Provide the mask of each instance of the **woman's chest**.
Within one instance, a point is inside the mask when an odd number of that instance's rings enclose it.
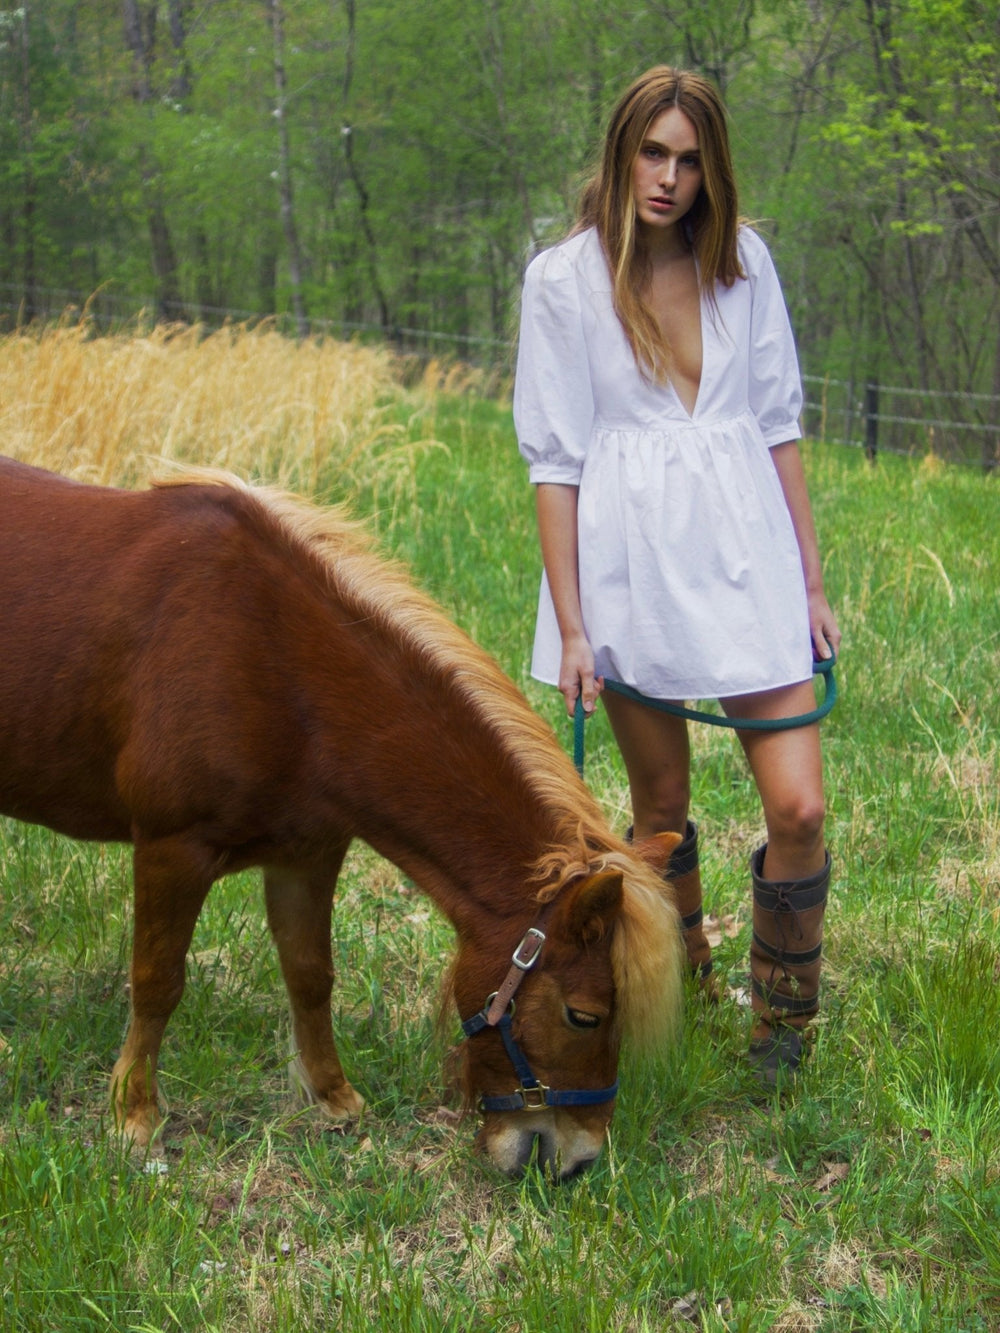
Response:
[[[702,306],[696,267],[692,256],[688,255],[682,260],[654,269],[644,295],[645,300],[669,350],[669,370],[674,386],[689,412],[693,412],[703,369]]]
[[[584,303],[584,326],[596,418],[608,423],[652,426],[672,418],[687,421],[692,415],[716,417],[743,411],[747,403],[750,306],[735,289],[722,289],[714,302],[696,291],[686,294],[691,304],[685,315],[668,314],[668,319],[677,321],[679,340],[664,329],[676,360],[676,376],[689,376],[694,390],[687,405],[672,384],[655,384],[639,372],[630,344],[613,306],[611,291],[593,290]]]

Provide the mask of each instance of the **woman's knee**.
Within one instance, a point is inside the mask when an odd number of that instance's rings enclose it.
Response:
[[[627,771],[637,834],[642,829],[643,836],[655,832],[684,830],[690,799],[690,751],[686,727],[682,720],[649,711],[615,696],[607,701],[607,710]]]
[[[690,800],[690,784],[685,773],[648,775],[639,779],[630,773],[630,791],[636,828],[642,830],[644,837],[658,832],[675,831],[683,833],[687,822]]]
[[[636,823],[645,826],[649,833],[668,832],[684,833],[688,822],[689,803],[685,801],[677,801],[673,803],[662,803],[641,807],[642,815],[636,815]],[[633,800],[633,806],[639,804]]]
[[[806,847],[812,846],[823,839],[826,812],[822,792],[795,791],[782,800],[774,803],[765,812],[769,839]]]

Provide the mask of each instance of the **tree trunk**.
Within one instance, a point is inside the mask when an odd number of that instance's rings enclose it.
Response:
[[[23,0],[20,12],[20,70],[19,109],[21,152],[24,167],[21,212],[23,235],[23,292],[22,305],[24,318],[29,321],[41,313],[38,307],[35,238],[36,220],[36,188],[33,163],[34,143],[30,69],[29,13],[28,0]]]
[[[148,222],[153,273],[155,278],[157,315],[160,320],[179,319],[183,313],[183,301],[179,285],[177,261],[163,197],[161,174],[149,143],[139,143],[140,172],[143,200]],[[123,20],[126,43],[133,57],[133,98],[139,105],[153,107],[153,80],[152,76],[157,10],[156,0],[152,0],[144,14],[137,0],[123,0]]]
[[[346,167],[358,199],[361,228],[365,240],[368,274],[374,296],[378,305],[381,327],[387,335],[393,326],[388,303],[380,278],[377,261],[378,247],[369,216],[369,196],[353,151],[353,127],[345,121],[341,130]],[[346,113],[353,78],[356,35],[356,15],[355,0],[346,0],[346,10],[348,21],[348,38],[343,89],[343,105]]]
[[[278,130],[279,160],[278,180],[281,222],[287,248],[292,303],[298,337],[305,338],[309,332],[302,292],[302,263],[295,215],[287,119],[287,90],[284,60],[284,14],[281,0],[266,0],[269,20],[272,31],[274,56],[275,105],[274,112]]]

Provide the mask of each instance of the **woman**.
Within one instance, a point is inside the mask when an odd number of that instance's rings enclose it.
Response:
[[[817,543],[798,448],[801,391],[794,343],[776,274],[764,243],[740,221],[724,109],[714,87],[696,74],[661,66],[648,71],[625,92],[611,116],[599,168],[582,195],[578,224],[566,240],[532,260],[525,277],[514,406],[519,443],[534,482],[544,568],[532,673],[561,689],[571,715],[579,696],[588,715],[601,694],[628,773],[636,840],[672,829],[684,836],[669,869],[684,925],[689,960],[712,996],[711,953],[703,929],[696,828],[689,818],[689,742],[685,721],[603,688],[606,677],[656,699],[718,698],[730,717],[766,719],[799,715],[813,709],[812,660],[835,652],[841,635],[824,593]],[[769,1086],[800,1065],[805,1027],[818,1008],[822,923],[831,868],[824,840],[824,802],[818,727],[738,733],[762,802],[768,840],[751,858],[753,898],[751,1063]]]

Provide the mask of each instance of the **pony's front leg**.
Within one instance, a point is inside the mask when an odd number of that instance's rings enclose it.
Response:
[[[186,956],[200,910],[214,878],[208,849],[191,845],[178,838],[149,841],[137,837],[134,850],[134,937],[131,967],[131,1016],[126,1038],[111,1077],[112,1103],[118,1128],[140,1148],[148,1147],[161,1121],[156,1080],[157,1062],[164,1029],[184,990]]]
[[[331,866],[329,860],[320,871],[309,872],[270,867],[265,870],[265,891],[268,921],[277,949],[291,1007],[293,1048],[296,1054],[291,1069],[292,1078],[307,1101],[318,1104],[333,1120],[340,1121],[359,1115],[365,1102],[347,1080],[340,1063],[333,1036],[330,1003],[334,975],[331,948],[331,912],[336,879],[343,853]]]

